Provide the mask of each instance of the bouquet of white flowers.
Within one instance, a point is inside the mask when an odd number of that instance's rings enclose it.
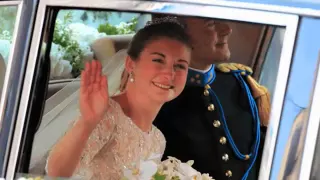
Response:
[[[152,159],[149,159],[145,161],[140,161],[139,166],[134,168],[125,168],[124,172],[124,176],[122,180],[215,180],[207,174],[202,174],[193,168],[192,169],[193,161],[190,161],[184,163],[177,159],[173,157],[168,157],[168,159],[158,164]]]

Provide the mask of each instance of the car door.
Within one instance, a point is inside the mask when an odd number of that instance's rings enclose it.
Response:
[[[261,69],[256,78],[273,92],[271,119],[265,144],[263,161],[261,165],[264,169],[259,176],[263,179],[268,179],[270,175],[283,105],[289,75],[299,17],[296,15],[277,12],[271,12],[254,9],[243,9],[239,7],[230,7],[216,4],[212,2],[197,3],[196,1],[187,3],[171,1],[167,2],[143,1],[115,1],[93,0],[89,1],[75,0],[70,1],[58,0],[54,1],[42,0],[36,5],[36,17],[29,20],[33,29],[30,49],[26,48],[27,56],[26,72],[24,78],[21,99],[17,105],[19,110],[15,120],[14,131],[11,132],[13,139],[8,150],[10,154],[5,176],[9,179],[21,176],[29,176],[31,157],[36,148],[31,146],[38,142],[37,147],[44,143],[49,142],[53,139],[57,140],[57,136],[53,137],[50,132],[59,131],[61,127],[50,121],[44,121],[42,115],[47,113],[46,108],[53,105],[48,103],[50,98],[54,96],[67,83],[72,82],[73,93],[78,87],[77,78],[82,65],[85,57],[76,62],[74,57],[69,59],[67,55],[60,59],[60,67],[52,59],[51,54],[55,47],[54,42],[58,43],[55,32],[60,24],[61,31],[66,30],[63,26],[68,26],[68,11],[82,11],[75,22],[80,23],[78,27],[84,27],[85,22],[90,20],[94,15],[89,16],[90,12],[102,17],[114,12],[118,12],[131,15],[135,13],[141,16],[140,22],[142,26],[155,14],[180,15],[213,18],[234,23],[234,27],[242,26],[247,28],[254,26],[258,29],[254,37],[244,31],[246,36],[243,36],[239,27],[239,35],[234,38],[234,51],[239,53],[240,61],[256,69]],[[102,51],[111,53],[99,55],[108,56],[126,47],[126,43],[130,41],[130,34],[115,34],[105,36],[115,44]],[[102,20],[101,31],[113,29],[107,22]],[[36,175],[45,175],[44,168],[45,162]],[[46,153],[51,149],[48,144],[46,151],[40,159],[45,161]],[[236,47],[251,47],[240,51],[236,51]],[[91,58],[95,57],[100,53],[95,51]],[[273,66],[273,72],[268,71],[269,66]],[[39,136],[39,128],[43,134],[48,136]],[[271,34],[265,29],[274,29]],[[59,23],[59,13],[63,14]],[[280,50],[272,53],[272,48]],[[53,79],[60,76],[65,78]],[[270,57],[267,53],[275,55]],[[76,39],[77,44],[82,44]],[[233,62],[238,62],[235,57]],[[280,32],[278,37],[276,32]],[[272,44],[272,40],[277,41]],[[46,127],[48,131],[43,131]]]
[[[12,144],[13,133],[15,128],[17,115],[21,98],[21,92],[25,75],[26,61],[27,51],[30,45],[30,37],[32,29],[32,18],[35,14],[36,1],[1,1],[0,4],[1,23],[0,34],[1,46],[0,50],[1,56],[1,71],[5,69],[5,73],[1,72],[1,85],[2,94],[1,92],[0,115],[0,177],[5,177],[9,161],[9,156],[11,153],[10,149]]]

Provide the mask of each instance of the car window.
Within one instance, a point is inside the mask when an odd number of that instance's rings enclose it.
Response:
[[[17,10],[17,7],[15,6],[0,6],[0,53],[2,56],[6,64],[7,64],[9,52],[10,52],[11,45],[12,41],[12,37],[14,29],[15,22]]]
[[[1,99],[1,94],[2,92],[5,75],[6,69],[8,62],[8,57],[11,50],[12,38],[13,33],[15,24],[17,10],[17,6],[0,6],[0,97]]]
[[[265,57],[264,64],[263,62],[261,73],[259,79],[259,83],[267,87],[270,93],[271,99],[272,99],[274,93],[276,80],[278,74],[273,71],[277,71],[279,67],[280,58],[282,49],[284,36],[285,30],[285,28],[279,27],[277,27],[274,32],[273,35],[272,39]]]
[[[123,12],[101,11],[79,10],[61,10],[58,14],[56,21],[50,56],[51,64],[51,73],[50,80],[72,79],[78,77],[85,61],[91,60],[98,57],[93,57],[94,51],[91,46],[98,39],[105,37],[119,35],[129,35],[133,34],[148,21],[151,17],[138,13]]]

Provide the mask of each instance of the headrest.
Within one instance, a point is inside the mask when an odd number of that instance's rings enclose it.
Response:
[[[116,51],[114,43],[111,39],[107,37],[103,37],[103,38],[98,39],[94,41],[91,45],[91,50],[92,50],[95,57],[95,59],[100,61],[102,65],[102,67],[104,67],[110,58],[115,55]]]

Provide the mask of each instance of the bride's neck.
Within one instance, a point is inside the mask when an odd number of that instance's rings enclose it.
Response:
[[[136,91],[134,87],[130,87],[132,88],[127,88],[127,90],[123,95],[122,99],[124,104],[123,110],[126,115],[132,119],[132,120],[141,130],[145,132],[149,132],[152,128],[152,124],[162,105],[162,104],[157,103],[151,101],[140,93]]]

